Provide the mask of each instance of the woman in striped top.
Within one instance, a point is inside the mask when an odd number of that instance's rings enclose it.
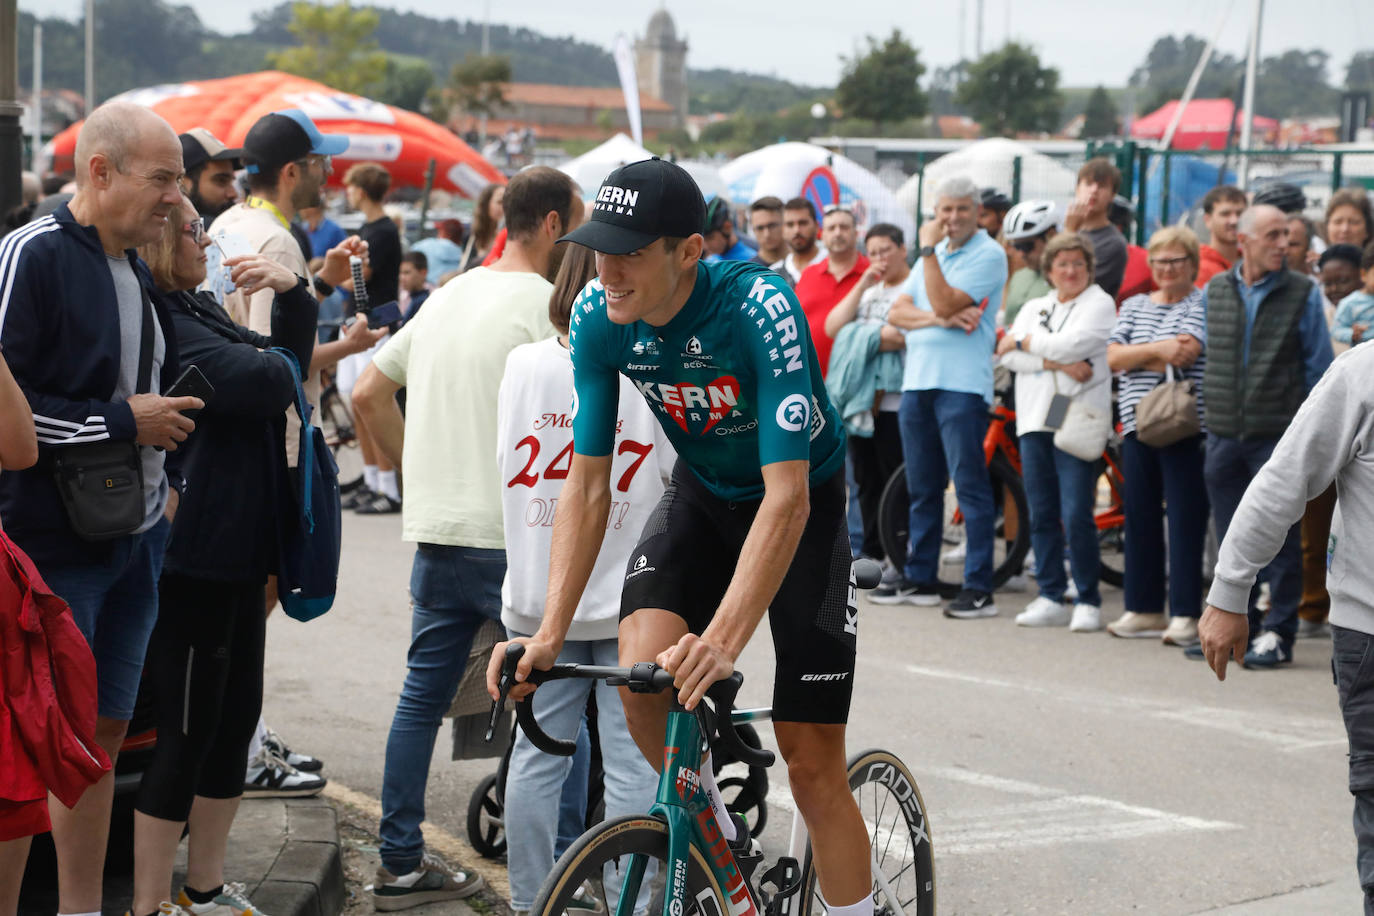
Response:
[[[1166,367],[1172,367],[1175,377],[1194,379],[1199,420],[1203,420],[1202,387],[1206,325],[1201,291],[1193,285],[1199,264],[1199,242],[1187,227],[1164,227],[1152,236],[1147,251],[1157,291],[1132,297],[1123,303],[1106,351],[1109,367],[1120,375],[1119,408],[1124,437],[1122,446],[1125,482],[1125,614],[1107,628],[1117,637],[1161,637],[1166,644],[1186,646],[1196,642],[1202,597],[1202,554],[1209,513],[1203,473],[1205,432],[1159,449],[1143,444],[1136,437],[1135,410],[1140,400],[1166,378]],[[1168,575],[1166,579],[1165,524],[1167,519]],[[1169,617],[1165,616],[1166,581]]]

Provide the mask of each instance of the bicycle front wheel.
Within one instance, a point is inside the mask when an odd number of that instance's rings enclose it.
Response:
[[[936,896],[932,845],[926,810],[914,777],[898,757],[884,750],[869,749],[851,758],[848,770],[849,784],[869,832],[875,916],[934,916]],[[802,916],[820,916],[825,910],[808,841],[802,880],[803,907]]]
[[[661,912],[664,877],[667,872],[668,826],[661,818],[645,815],[627,815],[604,822],[578,839],[561,857],[542,886],[531,911],[534,916],[583,916],[591,906],[607,916],[639,916]],[[721,916],[730,912],[729,903],[701,851],[693,844],[689,849],[684,916]],[[625,886],[634,859],[645,859],[636,887]],[[621,895],[636,894],[635,904],[623,911],[619,909]]]

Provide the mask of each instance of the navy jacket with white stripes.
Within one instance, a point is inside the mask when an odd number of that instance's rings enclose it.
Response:
[[[83,442],[136,439],[136,426],[127,401],[112,401],[120,365],[120,327],[115,288],[97,230],[77,223],[65,203],[52,214],[20,228],[0,240],[0,347],[11,371],[32,408],[41,455],[33,469],[0,472],[0,521],[11,538],[43,569],[55,565],[79,565],[102,560],[118,541],[91,543],[72,533],[53,478],[53,455],[57,449]],[[174,326],[160,296],[150,295],[167,345],[155,391],[167,390],[177,377],[179,367]],[[131,249],[127,253],[141,282],[150,294],[156,292],[147,267]]]

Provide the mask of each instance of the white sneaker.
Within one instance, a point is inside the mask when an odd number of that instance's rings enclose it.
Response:
[[[942,564],[947,565],[955,565],[962,564],[966,558],[967,552],[966,542],[961,542],[956,546],[947,551],[942,554],[941,559]]]
[[[1198,627],[1198,618],[1177,616],[1171,617],[1162,638],[1164,644],[1177,646],[1186,648],[1199,642]]]
[[[1009,577],[999,590],[1010,592],[1027,592],[1030,588],[1030,579],[1024,574],[1017,574]]]
[[[1062,627],[1070,622],[1070,609],[1062,603],[1051,600],[1044,596],[1038,596],[1029,603],[1024,610],[1015,617],[1016,625],[1026,627]]]
[[[1164,614],[1126,611],[1118,619],[1107,625],[1106,629],[1113,636],[1124,638],[1159,638],[1164,635],[1168,622]]]
[[[1100,607],[1083,603],[1078,603],[1073,606],[1072,618],[1069,625],[1069,629],[1074,632],[1094,632],[1103,629]]]

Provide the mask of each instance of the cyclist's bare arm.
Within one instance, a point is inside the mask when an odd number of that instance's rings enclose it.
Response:
[[[516,681],[524,682],[533,666],[544,670],[554,664],[601,549],[611,504],[611,456],[591,457],[574,453],[569,473],[559,497],[553,525],[546,604],[540,628],[532,637],[519,637],[515,640],[526,644],[526,651],[517,668]],[[495,645],[487,670],[487,690],[494,700],[497,696],[501,665],[508,640]],[[510,696],[517,699],[532,692],[533,688],[520,682],[510,690]]]
[[[790,567],[809,516],[809,463],[806,459],[766,464],[762,469],[765,493],[743,546],[734,574],[716,613],[700,638],[689,633],[659,656],[658,663],[674,673],[680,701],[692,710],[712,684],[730,674],[738,657],[767,610]]]

